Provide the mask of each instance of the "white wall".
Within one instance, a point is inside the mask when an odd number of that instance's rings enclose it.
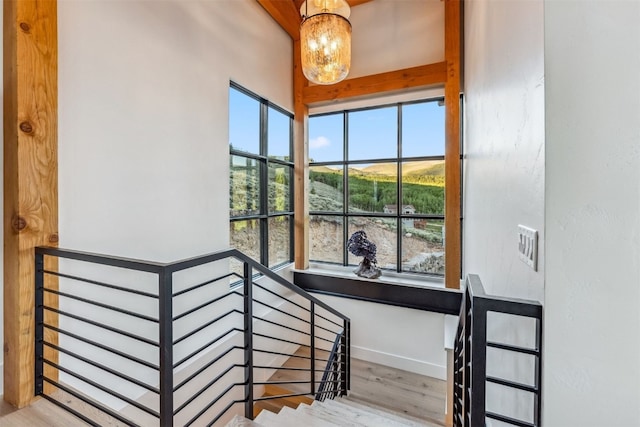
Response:
[[[351,343],[352,357],[444,380],[446,376],[446,354],[444,350],[444,315],[440,314],[362,301],[357,301],[343,298],[318,295],[320,299],[350,318],[351,322]]]
[[[463,260],[464,276],[471,273],[479,275],[488,293],[543,301],[545,257],[544,242],[545,149],[544,142],[544,71],[543,0],[475,0],[465,2],[465,73],[463,201]],[[487,388],[487,409],[531,421],[533,412],[531,396],[490,384]],[[507,352],[489,351],[487,355],[487,369],[490,374],[521,382],[532,382],[532,358],[515,357]],[[488,335],[493,339],[517,345],[532,346],[533,326],[527,322],[516,323],[514,317],[492,316],[488,320]],[[537,229],[539,233],[538,272],[534,271],[518,258],[517,224]]]
[[[429,0],[410,1],[384,0],[378,0],[363,4],[351,9],[350,21],[352,25],[352,64],[349,78],[356,77],[434,63],[444,60],[444,2]]]
[[[292,110],[292,50],[290,38],[254,0],[221,0],[217,1],[126,1],[67,1],[59,3],[59,157],[60,246],[167,262],[228,247],[228,81],[233,80],[284,108]]]
[[[545,311],[544,426],[640,426],[640,314],[640,124],[640,3],[633,1],[587,1],[577,2],[547,1],[545,5],[546,147],[546,235],[547,253],[545,287]]]

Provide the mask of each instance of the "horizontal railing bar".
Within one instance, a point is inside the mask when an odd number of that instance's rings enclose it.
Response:
[[[309,357],[296,355],[294,354],[290,354],[278,352],[267,350],[265,350],[254,348],[254,351],[262,353],[270,354],[279,355],[298,358],[307,360],[311,360],[311,358]],[[329,362],[329,359],[314,358],[317,361]],[[332,363],[340,364],[344,364],[347,362],[343,361],[337,361]]]
[[[344,326],[334,321],[327,318],[316,312],[315,314],[316,316],[321,318],[326,321],[331,323],[341,328]]]
[[[506,344],[494,342],[487,341],[487,347],[490,347],[520,353],[531,354],[529,355],[539,356],[541,352],[537,349],[522,347]]]
[[[312,381],[300,380],[294,380],[290,381],[268,381],[264,382],[254,381],[253,384],[256,385],[272,385],[293,384],[310,384],[311,382]]]
[[[80,297],[56,290],[48,288],[43,288],[44,291],[85,303],[91,305],[103,308],[114,311],[140,319],[155,323],[159,323],[158,319],[143,315],[127,310],[112,306],[102,303],[85,298]]]
[[[159,389],[149,385],[141,381],[119,372],[113,369],[66,349],[53,344],[43,340],[43,344],[55,350],[69,355],[72,357],[88,364],[111,374],[136,385],[140,387],[148,390],[157,394],[159,394]]]
[[[184,427],[188,427],[190,426],[207,411],[212,407],[223,397],[230,391],[234,388],[238,386],[245,385],[245,383],[234,383],[230,385],[221,393],[213,400],[199,411],[195,416],[184,425]]]
[[[171,320],[176,321],[205,307],[209,305],[213,304],[230,296],[234,295],[243,296],[237,292],[231,292],[226,294],[205,302],[186,311],[176,316]]]
[[[277,341],[284,342],[301,346],[306,346],[306,344],[299,343],[294,341],[267,335],[255,332],[252,335],[260,337]]]
[[[486,376],[486,381],[504,386],[521,390],[529,392],[534,394],[538,394],[539,390],[537,387],[526,384],[515,382],[494,377],[490,376]]]
[[[319,325],[316,322],[315,327],[318,329],[320,329],[330,333],[334,335],[338,335],[342,333],[343,331],[344,330],[335,331],[331,330]],[[342,328],[342,326],[340,327]]]
[[[106,387],[103,385],[81,375],[67,368],[46,359],[42,361],[50,366],[68,374],[80,380],[89,385],[106,393],[143,411],[155,417],[159,418],[159,413],[132,399]]]
[[[207,364],[200,368],[194,373],[190,375],[176,386],[174,387],[173,391],[175,392],[205,370],[210,367],[231,352],[238,349],[244,349],[240,346],[232,346],[225,351],[220,354],[215,358],[206,363]]]
[[[60,383],[45,376],[43,376],[43,380],[47,382],[69,394],[101,411],[123,423],[129,426],[139,427],[139,425],[132,422],[132,421],[125,418],[117,412],[111,410],[107,407],[85,397],[80,393]],[[95,426],[101,427],[100,423],[95,425],[92,419],[89,423]],[[67,410],[71,410],[72,408],[62,404]],[[56,400],[45,395],[42,395],[53,401]],[[79,417],[84,420],[89,418]]]
[[[211,325],[233,313],[243,314],[239,309],[234,309],[230,311],[211,320],[203,324],[197,328],[179,338],[172,343],[175,345],[192,336],[206,328]]]
[[[274,368],[274,366],[254,365],[253,367],[256,369],[274,369],[281,370],[296,371],[300,371],[311,372],[310,368],[306,368],[284,367],[285,366]],[[338,373],[341,371],[339,370],[332,370],[316,369],[313,371],[318,372],[323,372],[327,371],[331,373]]]
[[[281,295],[259,284],[254,282],[253,285],[279,298],[308,312],[311,310],[289,299],[285,298]]]
[[[179,362],[175,363],[173,367],[175,368],[179,366],[183,363],[210,346],[234,331],[237,332],[245,332],[241,329],[237,328],[233,328],[220,335],[211,341],[210,341],[194,351],[179,361]],[[238,347],[241,348],[243,347]]]
[[[52,256],[69,259],[110,266],[133,270],[142,271],[153,273],[159,273],[167,264],[121,257],[109,256],[93,253],[50,247],[45,247],[41,246],[35,248],[37,254]]]
[[[295,319],[303,322],[307,324],[311,324],[311,322],[287,312],[263,302],[255,298],[254,297],[253,302],[254,302],[286,315]]]
[[[468,274],[466,282],[468,291],[470,295],[474,305],[482,304],[482,309],[489,311],[493,311],[526,317],[530,317],[538,319],[542,319],[542,306],[538,301],[521,299],[486,294],[479,276],[472,274]]]
[[[276,322],[262,318],[255,316],[251,317],[255,320],[262,321],[276,326],[284,328],[309,336],[311,335],[310,333],[288,326],[280,324]]]
[[[141,296],[157,299],[160,297],[158,295],[134,289],[127,288],[120,286],[106,283],[90,279],[88,279],[77,276],[61,273],[44,269],[46,270],[42,270],[44,273],[87,283],[120,291],[135,294]]]
[[[497,420],[502,422],[520,427],[536,427],[536,425],[532,423],[523,421],[513,418],[502,415],[487,411],[485,417]]]
[[[202,387],[195,393],[190,396],[188,400],[187,400],[174,411],[174,415],[178,414],[181,411],[203,393],[210,387],[234,369],[240,367],[244,367],[244,365],[238,364],[231,365],[221,372],[214,378]]]
[[[50,402],[56,405],[66,411],[70,413],[84,422],[93,427],[103,427],[81,413],[59,401],[45,394],[41,394],[40,396]],[[127,425],[132,426],[128,422]]]
[[[47,324],[42,325],[47,328],[56,332],[61,333],[70,337],[102,349],[110,353],[115,354],[124,358],[140,364],[155,370],[159,370],[158,366],[146,361],[127,354],[123,352],[94,341],[83,337],[60,328],[54,327]]]
[[[315,338],[332,344],[334,343],[334,340],[332,340],[316,335]],[[331,351],[329,350],[321,349],[325,351]],[[339,336],[342,334],[337,334],[335,335]]]
[[[158,347],[159,343],[147,338],[139,336],[135,334],[89,319],[61,310],[51,307],[47,306],[43,306],[43,310],[44,309],[54,312],[60,315],[75,319],[110,331],[136,340],[153,346]]]
[[[216,278],[210,279],[206,281],[193,286],[174,293],[172,295],[173,298],[180,296],[184,294],[203,287],[221,280],[223,280],[230,277],[234,275],[234,274],[235,273],[232,272],[225,274]]]
[[[268,396],[254,397],[254,401],[258,401],[271,400],[276,399],[293,397],[304,396],[309,396],[312,394],[308,393],[295,393],[291,394],[287,394],[274,396]]]

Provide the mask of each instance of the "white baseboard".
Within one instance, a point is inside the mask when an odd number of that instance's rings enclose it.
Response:
[[[351,356],[358,359],[391,367],[404,370],[426,376],[442,380],[446,380],[446,366],[431,363],[394,354],[387,353],[362,347],[351,345]]]

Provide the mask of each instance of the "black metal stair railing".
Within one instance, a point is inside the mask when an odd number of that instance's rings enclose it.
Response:
[[[483,427],[487,425],[487,419],[492,419],[508,425],[523,427],[540,427],[542,390],[541,385],[542,333],[542,306],[538,301],[524,300],[487,295],[480,280],[477,275],[469,275],[466,280],[466,287],[461,306],[458,327],[454,347],[454,378],[453,411],[455,427]],[[511,345],[507,343],[487,340],[488,313],[501,313],[506,315],[532,319],[535,323],[533,334],[535,343],[531,347]],[[527,384],[496,376],[487,375],[487,348],[533,358],[532,369],[532,384]],[[531,398],[531,412],[528,417],[519,418],[487,410],[487,384],[495,384],[513,391],[528,393]]]
[[[131,426],[219,425],[238,413],[253,419],[254,403],[263,400],[302,395],[324,399],[346,394],[349,387],[349,319],[329,306],[235,249],[171,263],[157,263],[40,246],[35,254],[35,393],[65,409],[90,425],[98,426],[116,422]],[[279,395],[261,396],[271,384],[288,391]],[[274,372],[285,370],[296,374],[296,378],[272,379]],[[282,366],[289,358],[297,358],[296,367]]]

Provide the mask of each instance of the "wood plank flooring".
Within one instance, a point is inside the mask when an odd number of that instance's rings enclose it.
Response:
[[[381,407],[438,425],[444,425],[444,418],[446,383],[443,381],[396,369],[360,360],[353,359],[351,369],[351,390],[349,394],[350,399]],[[0,404],[0,427],[62,427],[85,426],[83,422],[46,400],[40,399],[19,411],[4,403]],[[112,419],[103,425],[116,426]]]

